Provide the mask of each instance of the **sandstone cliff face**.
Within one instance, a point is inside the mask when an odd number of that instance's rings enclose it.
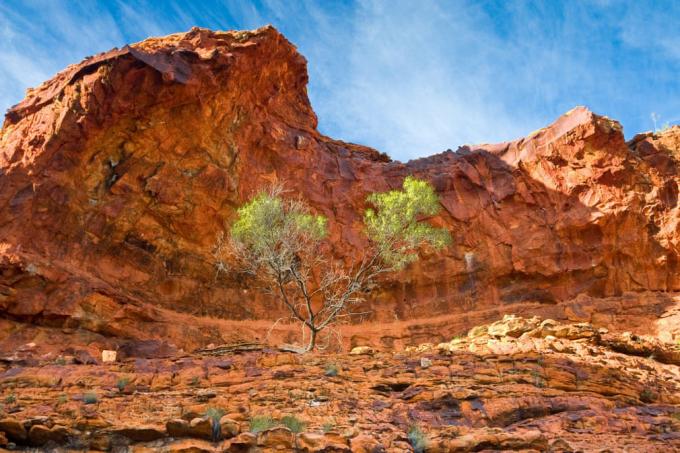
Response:
[[[678,335],[678,302],[673,292],[680,291],[678,178],[680,128],[639,136],[626,144],[619,124],[582,108],[573,109],[551,125],[517,141],[494,145],[469,146],[401,164],[372,149],[331,139],[316,131],[317,120],[306,95],[306,61],[278,31],[268,27],[251,32],[213,32],[201,29],[143,42],[96,56],[70,67],[33,91],[7,114],[0,138],[0,310],[6,339],[17,333],[16,321],[51,328],[80,328],[80,334],[147,339],[165,337],[186,348],[253,335],[259,324],[221,323],[196,316],[208,316],[229,320],[271,320],[283,313],[279,305],[248,288],[230,274],[216,273],[212,253],[217,236],[233,219],[236,206],[269,183],[280,181],[329,218],[334,254],[348,263],[362,247],[361,218],[367,193],[397,187],[409,173],[431,181],[440,193],[444,210],[433,222],[450,229],[455,244],[443,254],[429,255],[399,275],[389,277],[366,301],[373,324],[355,337],[355,343],[380,338],[383,327],[395,331],[382,340],[387,345],[425,341],[422,335],[447,336],[507,312],[535,313],[658,334]]]

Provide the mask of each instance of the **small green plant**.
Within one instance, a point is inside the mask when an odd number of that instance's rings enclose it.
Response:
[[[294,433],[298,433],[303,432],[306,424],[296,417],[292,415],[286,415],[281,420],[281,424],[287,428]]]
[[[215,423],[219,423],[220,419],[225,415],[225,411],[223,410],[224,409],[211,407],[206,410],[205,416],[212,420]]]
[[[55,360],[55,364],[61,366],[67,365],[66,364],[66,359],[63,357],[59,357]]]
[[[330,377],[334,377],[338,375],[339,374],[339,370],[338,366],[334,363],[328,363],[325,368],[324,375]]]
[[[409,442],[414,450],[415,453],[424,453],[428,443],[427,435],[422,431],[420,427],[414,425],[409,428],[407,435]]]
[[[83,397],[83,402],[86,404],[95,404],[98,402],[98,398],[96,394],[94,393],[86,393]]]
[[[122,392],[129,383],[130,381],[130,379],[126,377],[121,377],[123,378],[118,379],[116,383],[116,388],[117,386],[118,390]]]
[[[270,416],[255,416],[250,419],[249,427],[250,432],[254,433],[258,433],[272,428],[276,426],[276,421]]]
[[[328,433],[332,431],[336,428],[336,423],[332,421],[326,421],[322,426],[322,430],[324,433]]]
[[[641,392],[639,397],[640,401],[648,404],[654,402],[657,398],[656,399],[656,394],[649,389],[645,387]]]
[[[17,400],[16,395],[13,393],[5,397],[5,403],[8,404],[15,404]]]
[[[194,376],[190,381],[190,385],[196,387],[194,386],[198,386],[200,383],[200,379],[198,376]]]
[[[68,400],[68,398],[66,394],[61,394],[58,398],[57,403],[60,405],[65,404]]]
[[[532,374],[533,382],[534,386],[541,388],[544,388],[546,385],[545,379],[543,377],[538,371],[532,371],[531,374]]]

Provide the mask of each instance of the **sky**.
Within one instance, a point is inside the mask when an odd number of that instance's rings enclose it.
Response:
[[[254,2],[222,0],[181,1],[53,0],[0,0],[0,109],[5,110],[22,99],[27,88],[34,87],[68,65],[88,56],[149,37],[185,31],[194,26],[223,30],[252,29],[272,23],[307,57],[310,77],[308,93],[319,120],[319,131],[331,137],[374,147],[403,162],[467,144],[499,142],[519,138],[546,125],[578,104],[622,122],[626,137],[680,122],[680,0],[464,1],[394,0],[376,1],[321,1],[265,0]]]

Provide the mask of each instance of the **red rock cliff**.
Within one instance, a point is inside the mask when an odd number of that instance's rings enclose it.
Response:
[[[506,312],[534,313],[644,331],[677,333],[677,323],[659,324],[659,316],[677,320],[678,300],[673,292],[680,291],[678,181],[679,127],[660,134],[643,134],[626,144],[619,123],[579,107],[526,138],[504,144],[469,146],[401,164],[368,147],[340,142],[321,135],[306,93],[306,60],[272,26],[249,32],[216,32],[200,29],[146,41],[92,57],[57,74],[7,113],[0,139],[0,304],[6,336],[17,330],[16,323],[83,330],[111,337],[167,337],[186,348],[231,338],[242,326],[229,331],[197,315],[235,320],[272,319],[282,312],[279,305],[253,292],[228,275],[216,275],[212,253],[217,234],[234,218],[234,209],[257,190],[274,181],[281,181],[329,218],[335,252],[349,260],[362,247],[361,214],[367,193],[397,187],[408,173],[431,181],[442,197],[443,214],[433,221],[451,230],[455,245],[442,255],[430,256],[390,279],[366,301],[372,321],[353,342],[370,341],[371,335],[390,345],[442,338]]]

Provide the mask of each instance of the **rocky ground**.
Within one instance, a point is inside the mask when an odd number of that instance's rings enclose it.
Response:
[[[90,358],[63,356],[47,363],[31,354],[31,344],[4,360],[0,382],[3,398],[0,441],[8,449],[112,450],[193,452],[212,451],[244,452],[285,451],[321,452],[440,451],[680,451],[680,347],[648,337],[610,333],[586,323],[564,324],[549,320],[506,316],[503,320],[471,330],[468,335],[439,345],[425,344],[398,352],[359,347],[346,354],[298,354],[247,347],[215,348],[171,359],[128,359],[110,364]]]

